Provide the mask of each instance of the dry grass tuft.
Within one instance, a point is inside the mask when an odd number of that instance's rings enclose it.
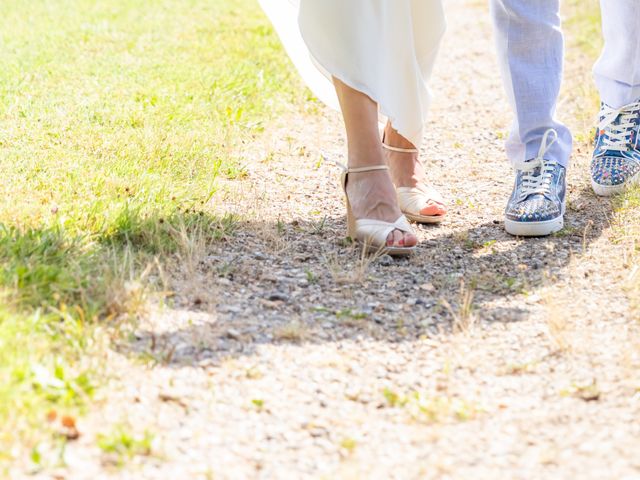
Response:
[[[294,320],[284,325],[276,328],[274,332],[274,338],[275,340],[300,343],[311,337],[311,333],[307,325],[298,320]]]
[[[125,247],[121,253],[113,252],[111,260],[112,266],[105,272],[106,306],[106,311],[109,318],[121,320],[129,320],[142,317],[148,313],[149,288],[146,280],[154,267],[153,263],[148,264],[142,272],[137,272],[134,260],[134,255],[130,247]]]
[[[473,303],[474,295],[474,290],[466,287],[464,280],[462,280],[460,284],[459,299],[456,306],[452,306],[446,299],[442,299],[441,303],[453,318],[453,332],[467,334],[472,330],[477,321],[477,317],[474,312],[474,307]]]
[[[190,229],[183,221],[175,227],[171,227],[170,234],[176,246],[176,256],[182,268],[187,274],[192,275],[196,273],[198,264],[206,256],[207,240],[201,224],[197,224]]]
[[[553,347],[560,352],[569,352],[573,350],[573,346],[571,341],[572,331],[571,326],[568,320],[569,314],[568,307],[557,298],[550,293],[543,297],[543,303],[546,315],[545,318],[547,329],[547,335]]]
[[[286,235],[286,228],[284,224],[280,219],[274,225],[266,223],[261,223],[255,227],[255,233],[263,244],[266,251],[272,254],[280,256],[286,253],[290,248],[290,243]]]
[[[351,262],[345,262],[344,258],[334,253],[325,257],[325,262],[334,282],[339,285],[344,285],[363,284],[368,280],[371,267],[382,255],[380,251],[373,253],[367,253],[366,249],[362,248],[357,262],[355,265]]]

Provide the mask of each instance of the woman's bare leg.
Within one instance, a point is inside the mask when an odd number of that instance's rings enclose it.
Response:
[[[377,124],[378,120],[378,106],[369,96],[351,88],[339,80],[334,79],[335,86],[342,112],[346,129],[348,145],[348,163],[351,168],[380,165],[384,165],[385,161],[380,141]],[[387,171],[373,171],[371,172],[350,174],[347,186],[347,192],[355,217],[359,219],[369,218],[394,223],[402,214],[398,206],[394,186]],[[396,230],[387,239],[387,246],[414,246],[417,242],[415,235]]]

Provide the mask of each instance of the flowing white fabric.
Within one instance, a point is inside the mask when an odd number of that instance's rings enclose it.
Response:
[[[334,76],[353,88],[366,94],[378,103],[382,116],[389,118],[396,129],[419,148],[431,100],[428,84],[445,27],[444,17],[441,0],[259,0],[262,7],[274,25],[289,55],[306,83],[318,98],[336,109],[339,105],[330,78]]]

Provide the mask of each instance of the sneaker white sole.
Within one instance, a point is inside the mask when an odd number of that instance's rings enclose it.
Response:
[[[599,196],[605,197],[609,197],[623,192],[631,186],[640,182],[640,174],[636,174],[636,175],[623,184],[614,186],[604,185],[597,184],[592,178],[591,182],[594,193]]]
[[[528,237],[547,236],[562,230],[564,226],[564,215],[552,220],[539,222],[522,222],[505,219],[505,230],[510,234],[514,236]]]

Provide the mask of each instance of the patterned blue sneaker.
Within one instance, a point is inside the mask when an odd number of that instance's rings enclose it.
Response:
[[[591,170],[592,186],[595,193],[601,196],[609,196],[621,192],[627,187],[640,179],[640,100],[619,109],[614,109],[602,103],[599,119],[600,123],[595,139],[595,148],[591,164]]]
[[[546,236],[561,230],[564,225],[566,186],[566,169],[556,161],[543,158],[547,151],[558,139],[557,132],[551,128],[545,133],[539,153],[537,157],[515,165],[516,176],[514,189],[507,206],[505,213],[505,229],[509,234],[517,236]],[[554,140],[547,142],[552,135]]]

